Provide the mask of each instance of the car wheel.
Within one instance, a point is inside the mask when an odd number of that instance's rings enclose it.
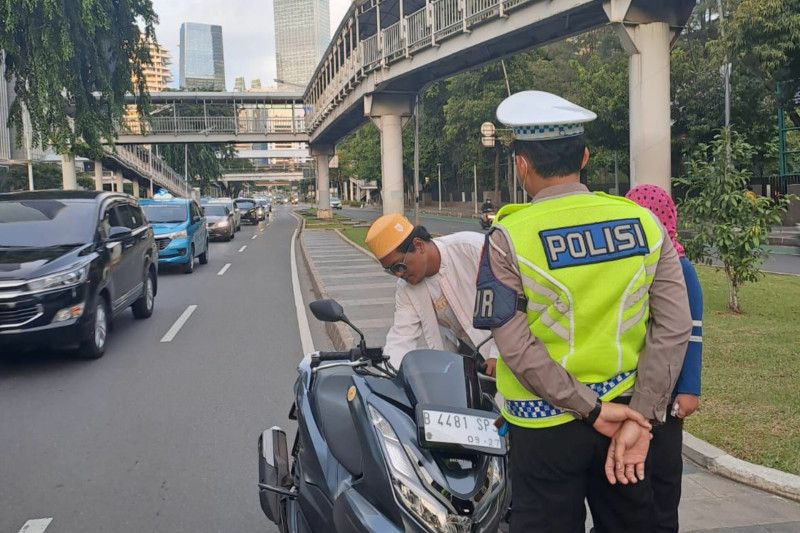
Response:
[[[199,256],[199,261],[201,265],[204,265],[208,263],[208,259],[209,249],[208,241],[206,241],[205,251]]]
[[[77,355],[82,358],[87,359],[97,359],[103,356],[105,351],[110,323],[107,303],[102,295],[98,294],[96,298],[95,307],[92,317],[92,328],[87,338],[83,340],[78,350]]]
[[[194,272],[195,254],[195,246],[191,244],[189,261],[184,265],[184,274],[190,274]]]
[[[132,310],[133,314],[136,319],[144,319],[148,318],[152,315],[154,307],[155,291],[155,281],[153,272],[148,269],[144,284],[144,290],[142,295],[132,306]]]
[[[239,224],[238,226],[237,224],[236,231],[237,232],[239,232],[241,229],[241,224]]]
[[[231,228],[230,233],[227,240],[230,241],[234,239],[235,237],[236,230],[233,228]]]

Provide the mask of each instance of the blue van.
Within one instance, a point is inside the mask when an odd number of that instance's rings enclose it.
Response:
[[[168,265],[183,265],[184,273],[190,273],[194,271],[195,257],[199,258],[200,264],[206,264],[208,260],[209,237],[205,218],[200,207],[194,200],[158,196],[154,199],[141,199],[139,203],[152,227],[155,234],[155,239],[158,246],[159,266]]]

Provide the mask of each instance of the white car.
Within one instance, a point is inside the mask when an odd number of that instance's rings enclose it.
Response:
[[[336,209],[342,209],[342,204],[341,200],[337,197],[330,197],[330,204],[331,208]]]

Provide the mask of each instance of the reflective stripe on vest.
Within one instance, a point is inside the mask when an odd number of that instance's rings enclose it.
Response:
[[[511,208],[496,220],[496,228],[505,234],[517,263],[527,303],[528,325],[533,335],[546,346],[549,356],[580,382],[590,387],[605,400],[611,400],[634,386],[639,354],[644,345],[649,309],[649,290],[655,274],[663,240],[662,230],[650,212],[628,200],[599,193],[578,193],[534,201],[531,205]],[[575,416],[548,403],[523,386],[501,358],[497,366],[497,386],[505,401],[501,411],[510,423],[526,427],[547,427],[570,422]]]

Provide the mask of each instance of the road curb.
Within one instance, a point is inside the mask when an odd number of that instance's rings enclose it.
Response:
[[[754,464],[735,458],[724,451],[684,431],[683,436],[683,454],[697,464],[711,472],[755,488],[796,501],[800,503],[800,476]]]
[[[304,240],[305,226],[305,218],[298,215],[293,212],[292,215],[300,221],[301,225],[298,239],[303,259],[310,276],[312,287],[317,298],[322,299],[330,298],[326,288],[309,254]],[[326,322],[325,325],[326,332],[331,340],[336,350],[346,350],[352,348],[355,344],[354,337],[350,334],[349,330],[339,323],[332,323]],[[327,230],[316,230],[319,231],[329,231]]]

